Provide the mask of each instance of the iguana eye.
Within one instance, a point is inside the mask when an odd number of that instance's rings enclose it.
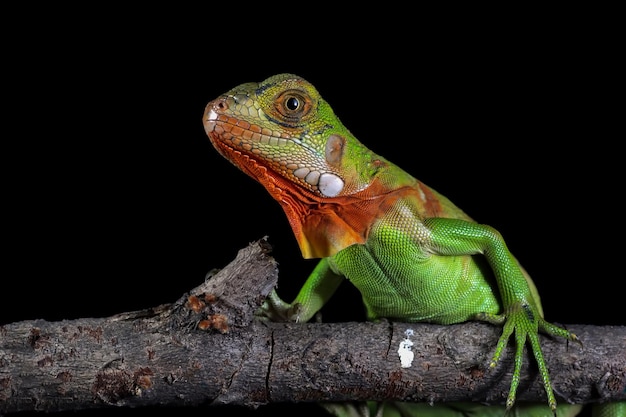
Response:
[[[309,113],[312,107],[312,100],[305,94],[298,90],[288,90],[279,95],[275,101],[275,107],[278,113],[286,119],[293,122],[300,120]]]
[[[288,97],[285,101],[285,107],[289,110],[293,111],[297,110],[300,105],[300,100],[296,97]]]

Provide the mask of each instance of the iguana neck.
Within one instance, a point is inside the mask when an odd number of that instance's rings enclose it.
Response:
[[[216,147],[225,157],[266,188],[269,193],[283,208],[301,250],[304,258],[320,258],[330,256],[351,245],[365,243],[373,224],[385,214],[399,199],[416,198],[418,194],[427,214],[434,216],[442,212],[440,201],[431,189],[409,176],[407,184],[391,185],[399,177],[386,169],[399,169],[385,161],[379,162],[385,165],[381,175],[373,178],[367,187],[350,195],[330,198],[321,197],[290,181],[283,176],[264,165],[262,159],[258,160],[251,156],[232,149],[217,142]]]

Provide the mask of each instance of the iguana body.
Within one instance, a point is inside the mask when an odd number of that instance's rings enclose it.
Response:
[[[292,304],[283,303],[274,292],[266,305],[266,314],[274,319],[308,321],[328,300],[345,277],[361,292],[369,319],[387,318],[400,321],[448,324],[480,319],[503,325],[503,333],[496,347],[491,366],[495,365],[511,335],[516,341],[515,368],[506,407],[510,409],[514,404],[521,371],[524,344],[528,343],[538,365],[548,398],[549,409],[556,410],[556,401],[539,342],[538,332],[577,341],[574,334],[544,320],[538,294],[532,281],[510,252],[499,233],[489,226],[478,224],[446,198],[363,145],[345,128],[313,86],[302,78],[291,74],[280,74],[259,83],[243,84],[208,104],[204,118],[205,129],[212,143],[222,155],[264,186],[284,209],[304,257],[322,258]]]

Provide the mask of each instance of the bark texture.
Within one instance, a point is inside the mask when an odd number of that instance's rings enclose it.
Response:
[[[511,379],[513,346],[509,346],[501,362],[494,370],[486,371],[501,329],[487,324],[471,323],[447,326],[383,322],[375,323],[293,324],[269,323],[255,319],[254,313],[277,282],[278,270],[266,240],[260,240],[241,250],[233,262],[174,303],[105,318],[89,318],[52,322],[35,319],[0,326],[0,414],[31,410],[47,411],[80,410],[115,406],[138,407],[144,406],[242,405],[253,408],[268,403],[357,400],[448,401],[477,401],[502,404],[506,398]],[[626,400],[626,326],[599,326],[567,325],[583,340],[584,346],[543,338],[542,343],[554,386],[562,402],[584,403]],[[545,401],[545,395],[532,358],[526,359],[517,401]],[[401,366],[399,350],[414,355],[407,368]],[[414,344],[407,349],[400,349],[408,340]]]

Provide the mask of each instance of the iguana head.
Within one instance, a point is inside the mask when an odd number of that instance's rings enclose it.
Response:
[[[203,119],[205,130],[215,148],[227,159],[264,186],[285,210],[304,256],[308,258],[329,256],[354,243],[364,243],[372,221],[376,218],[375,209],[381,196],[385,194],[384,185],[376,181],[376,173],[388,163],[362,145],[343,125],[313,85],[302,78],[292,74],[279,74],[258,83],[244,83],[207,104]]]

